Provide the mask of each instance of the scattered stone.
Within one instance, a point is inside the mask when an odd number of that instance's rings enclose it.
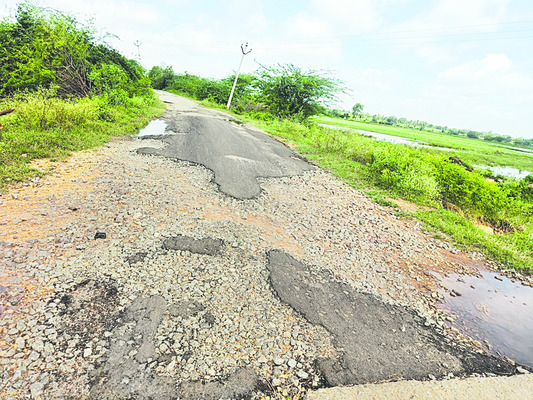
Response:
[[[279,357],[276,356],[273,360],[274,364],[280,366],[284,364],[285,362],[283,358]]]
[[[40,382],[34,382],[30,387],[30,391],[32,398],[36,399],[41,397],[43,395],[44,389],[44,385]]]
[[[297,376],[302,379],[308,379],[309,376],[308,373],[303,370],[300,370],[297,372]]]
[[[38,352],[42,352],[44,349],[44,343],[42,340],[38,339],[31,344],[32,349]]]

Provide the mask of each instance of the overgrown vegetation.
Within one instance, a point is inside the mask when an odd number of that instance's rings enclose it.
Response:
[[[0,110],[14,108],[15,112],[2,118],[3,128],[0,132],[0,189],[38,173],[28,166],[32,159],[47,157],[55,158],[65,156],[71,151],[89,148],[103,143],[112,136],[135,132],[155,115],[161,112],[163,107],[154,95],[149,80],[138,63],[123,56],[96,38],[93,29],[80,24],[74,19],[59,12],[45,11],[26,3],[19,6],[15,15],[0,22]]]
[[[521,180],[490,176],[487,172],[472,169],[470,166],[457,164],[450,153],[428,148],[413,147],[380,141],[348,131],[341,131],[310,124],[302,124],[287,120],[263,121],[254,121],[268,132],[297,144],[299,151],[346,180],[355,187],[371,192],[374,197],[398,197],[428,207],[430,211],[417,211],[416,216],[432,226],[452,236],[459,244],[480,249],[493,258],[510,266],[530,271],[533,264],[533,175]],[[480,230],[480,225],[487,228]]]
[[[270,67],[263,66],[253,74],[241,74],[234,94],[232,111],[239,114],[246,113],[262,119],[277,118],[290,118],[301,121],[326,110],[325,106],[336,98],[336,93],[343,90],[343,84],[324,71],[305,71],[293,65],[289,64]],[[172,67],[154,67],[148,74],[155,89],[164,89],[200,100],[208,100],[217,104],[226,105],[235,77],[234,75],[218,80],[200,77],[186,73],[172,75]]]

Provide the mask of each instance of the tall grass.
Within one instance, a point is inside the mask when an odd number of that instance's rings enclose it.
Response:
[[[40,158],[63,158],[73,151],[86,149],[103,144],[113,136],[133,133],[148,123],[153,117],[163,112],[165,106],[153,95],[128,98],[128,104],[111,106],[105,96],[94,96],[90,98],[74,99],[61,99],[56,97],[53,89],[41,89],[34,93],[18,94],[12,97],[0,99],[0,109],[15,108],[15,112],[2,118],[4,129],[0,130],[0,190],[5,191],[7,186],[40,173],[27,165],[33,160]]]
[[[473,164],[492,166],[498,165],[503,166],[510,166],[522,170],[531,170],[533,163],[533,154],[520,153],[509,148],[508,145],[504,144],[466,137],[427,131],[422,131],[412,128],[374,124],[357,121],[351,121],[335,118],[320,116],[322,117],[315,117],[314,121],[325,124],[335,125],[343,128],[375,132],[392,135],[414,140],[418,140],[431,146],[444,147],[451,149],[450,155],[454,155],[459,157],[463,160]]]

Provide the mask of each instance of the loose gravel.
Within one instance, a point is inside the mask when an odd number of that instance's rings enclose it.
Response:
[[[310,265],[319,265],[355,290],[372,293],[387,303],[411,307],[432,327],[446,333],[449,341],[462,341],[467,348],[469,341],[450,331],[431,305],[436,299],[419,289],[430,279],[425,273],[428,269],[450,269],[453,247],[422,232],[418,223],[400,218],[322,170],[315,169],[300,176],[261,180],[262,193],[253,200],[237,200],[220,193],[209,170],[197,165],[135,153],[139,147],[161,147],[159,140],[117,139],[97,151],[79,153],[49,175],[12,189],[10,196],[2,196],[0,219],[0,255],[3,265],[0,278],[0,397],[7,399],[38,398],[166,398],[175,394],[188,399],[193,388],[211,387],[215,394],[221,387],[214,382],[233,382],[238,376],[249,382],[245,394],[234,390],[229,396],[272,394],[295,394],[324,384],[315,360],[338,358],[331,334],[324,328],[313,324],[278,298],[269,281],[267,252],[277,248]],[[213,251],[197,251],[205,241]],[[144,392],[136,381],[155,388]]]

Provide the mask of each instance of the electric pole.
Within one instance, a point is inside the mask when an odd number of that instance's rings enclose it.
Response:
[[[137,56],[139,63],[141,62],[140,47],[143,44],[137,40],[134,44],[137,48]]]
[[[236,75],[230,95],[227,104],[227,109],[229,110],[236,86],[238,79],[240,71],[245,55],[249,54],[252,50],[252,49],[248,50],[248,43],[247,43],[243,46],[241,43],[241,50],[242,54],[239,66]]]

